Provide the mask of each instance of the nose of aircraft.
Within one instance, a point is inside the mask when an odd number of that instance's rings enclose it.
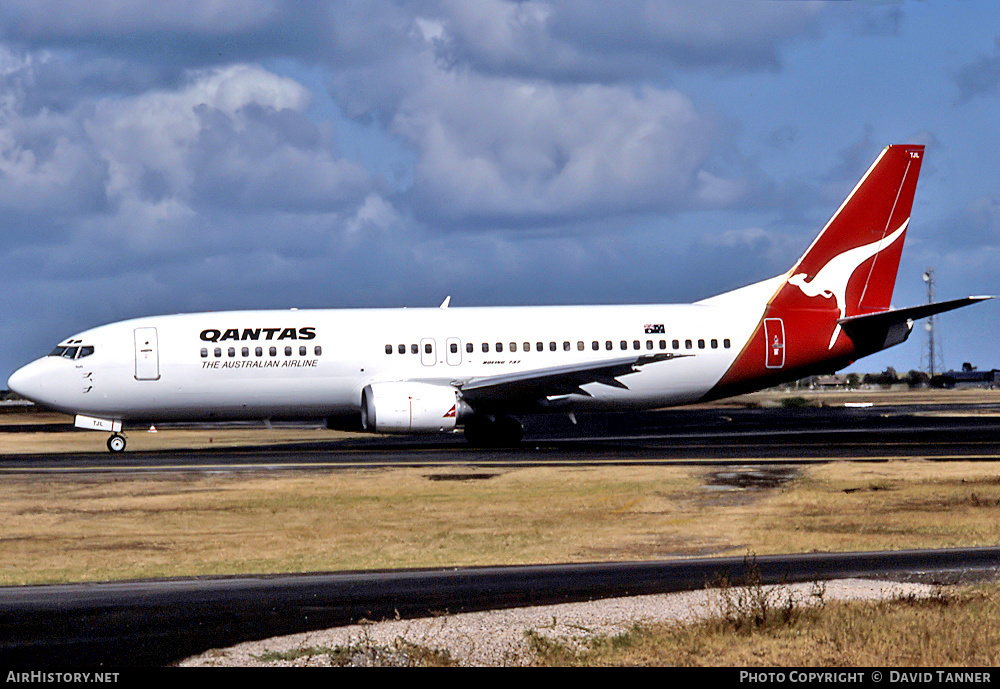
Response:
[[[7,384],[8,389],[29,400],[41,403],[45,402],[44,366],[45,360],[38,360],[28,364],[14,372],[9,378]]]

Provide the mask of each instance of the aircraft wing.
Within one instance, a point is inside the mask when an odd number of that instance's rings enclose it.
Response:
[[[456,385],[462,392],[463,398],[472,404],[509,403],[529,403],[548,397],[572,394],[591,395],[581,387],[592,382],[627,389],[627,385],[617,378],[639,371],[640,367],[655,362],[690,356],[670,353],[658,353],[620,358],[590,363],[559,366],[493,376],[477,377]]]

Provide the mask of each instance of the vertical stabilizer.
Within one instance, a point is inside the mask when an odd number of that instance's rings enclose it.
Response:
[[[917,145],[895,145],[885,149],[790,272],[786,287],[778,294],[800,292],[805,298],[830,300],[843,317],[883,311],[889,308],[924,151],[924,147]],[[800,304],[804,308],[815,308],[815,304]]]
[[[925,147],[918,145],[896,145],[886,147],[783,281],[779,277],[776,288],[765,307],[755,333],[710,396],[721,396],[744,387],[764,387],[767,381],[791,380],[821,370],[845,365],[858,354],[855,344],[843,330],[841,319],[883,312],[889,309]]]

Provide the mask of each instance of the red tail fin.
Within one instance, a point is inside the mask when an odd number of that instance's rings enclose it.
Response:
[[[792,270],[786,286],[778,295],[796,290],[811,299],[821,295],[826,299],[834,298],[841,317],[885,310],[889,308],[922,159],[924,147],[917,145],[895,145],[885,149]],[[806,308],[815,308],[810,304],[802,304]],[[776,306],[779,299],[771,303]]]
[[[846,317],[884,311],[889,308],[925,147],[917,145],[897,145],[886,148],[833,216],[767,304],[754,334],[710,396],[721,396],[742,388],[756,388],[845,365],[858,356],[857,349],[838,321]]]

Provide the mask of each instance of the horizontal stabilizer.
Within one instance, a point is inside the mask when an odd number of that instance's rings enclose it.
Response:
[[[838,322],[843,326],[850,324],[896,324],[919,319],[956,309],[969,305],[994,298],[993,296],[971,296],[964,298],[875,313],[858,315],[839,319]]]
[[[970,297],[868,314],[857,315],[839,319],[838,323],[852,340],[858,353],[862,356],[899,344],[907,339],[912,329],[913,321],[994,298],[990,296],[970,296]]]

